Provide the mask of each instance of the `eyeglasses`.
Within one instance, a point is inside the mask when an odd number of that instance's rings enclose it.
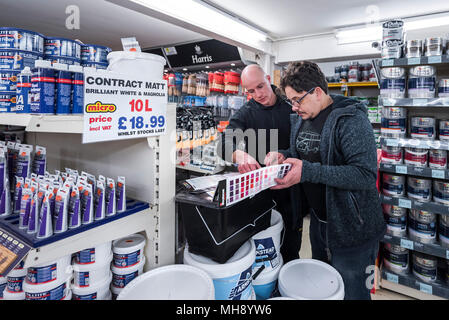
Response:
[[[312,93],[314,91],[315,87],[308,91],[300,98],[289,100],[291,99],[285,99],[285,102],[289,104],[289,105],[293,107],[295,102],[297,106],[301,106],[300,105],[303,100],[307,95]]]

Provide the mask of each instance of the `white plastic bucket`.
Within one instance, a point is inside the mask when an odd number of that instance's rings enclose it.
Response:
[[[312,259],[296,259],[289,262],[282,267],[279,274],[278,283],[279,291],[281,295],[293,298],[299,300],[343,300],[344,296],[344,284],[341,276],[336,269],[326,263]]]
[[[41,284],[38,285],[30,284],[25,281],[23,285],[23,289],[25,293],[25,300],[62,300],[67,294],[70,289],[71,275],[62,280],[53,281],[49,283]]]
[[[25,293],[24,291],[20,292],[16,292],[12,293],[5,289],[3,293],[3,299],[6,300],[25,300]]]
[[[144,254],[144,247],[146,242],[145,237],[140,234],[134,234],[129,236],[118,239],[113,241],[113,266],[120,268],[125,268],[130,267],[139,263],[142,258]]]
[[[108,258],[104,260],[101,265],[98,260],[93,264],[84,265],[76,264],[72,265],[74,273],[74,285],[81,287],[87,287],[94,286],[99,283],[103,283],[110,275],[110,267],[112,259],[112,253]]]
[[[210,276],[204,271],[198,268],[188,265],[176,264],[156,268],[145,273],[130,282],[125,288],[118,290],[112,286],[112,290],[114,294],[118,293],[117,300],[213,300],[215,296],[213,282]]]
[[[112,294],[112,300],[116,300],[121,291],[123,291],[124,288],[117,288],[111,285],[110,289]]]
[[[7,281],[6,277],[4,277],[0,276],[0,300],[3,299],[3,292],[6,291]]]
[[[109,276],[104,279],[104,281],[88,287],[79,287],[75,285],[71,285],[73,300],[108,300],[111,294],[110,291],[110,285],[112,278],[112,273],[110,272]]]
[[[123,288],[133,280],[143,273],[143,269],[146,261],[145,257],[143,256],[139,264],[133,266],[128,268],[117,268],[113,266],[111,267],[113,278],[112,276],[112,280],[111,287]]]
[[[112,247],[111,249],[112,241],[107,242],[92,248],[88,248],[80,251],[76,253],[74,259],[74,263],[81,265],[91,265],[97,262],[103,264],[106,259],[108,259],[112,252]]]
[[[54,261],[48,262],[27,268],[26,283],[33,285],[40,285],[48,283],[55,282],[62,283],[67,277],[72,275],[71,259],[71,255],[68,255]]]
[[[265,300],[271,297],[276,285],[280,271],[283,265],[283,260],[280,254],[280,264],[274,269],[266,273],[262,271],[253,281],[253,286],[256,296],[256,300]],[[253,269],[253,278],[254,276],[255,269]]]
[[[220,264],[208,258],[198,255],[193,254],[188,251],[188,244],[184,250],[184,264],[191,265],[200,268],[210,275],[213,280],[215,291],[215,300],[249,300],[252,288],[252,268],[255,258],[255,248],[253,240],[249,240],[243,244],[229,260],[225,264]]]
[[[24,283],[27,272],[27,270],[23,268],[19,269],[14,269],[10,271],[7,275],[6,280],[7,278],[7,285],[4,292],[15,293],[23,292],[23,283]],[[16,300],[18,299],[13,299]]]
[[[284,227],[283,219],[280,213],[276,210],[272,210],[271,217],[271,226],[265,230],[261,231],[252,237],[253,242],[254,241],[256,253],[256,257],[255,262],[253,268],[255,270],[259,269],[263,264],[265,267],[262,273],[267,273],[278,267],[280,263],[280,248],[282,244],[281,241],[281,233]]]
[[[158,55],[148,53],[140,52],[118,51],[108,53],[107,59],[109,64],[107,70],[113,72],[131,75],[144,76],[153,79],[163,79],[163,69],[166,62],[165,58]]]

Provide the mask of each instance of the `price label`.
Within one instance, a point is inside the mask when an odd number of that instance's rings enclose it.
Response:
[[[420,64],[421,60],[419,57],[417,58],[408,58],[407,63],[410,65],[415,65]]]
[[[396,166],[396,173],[401,174],[407,174],[407,167],[405,166]]]
[[[399,207],[411,209],[411,200],[399,198],[398,203],[398,205]]]
[[[405,239],[401,239],[400,246],[407,249],[412,250],[414,249],[414,245],[413,241],[412,241]]]
[[[420,291],[428,294],[432,295],[432,286],[427,284],[421,283],[419,283]]]
[[[83,143],[130,139],[161,135],[166,133],[167,81],[160,79],[153,79],[138,75],[134,76],[109,72],[85,71],[84,118]]]
[[[432,170],[432,178],[443,179],[445,178],[445,171],[443,170]]]
[[[382,66],[385,67],[393,66],[394,64],[394,59],[385,59],[383,60],[382,61]]]
[[[399,280],[397,275],[392,274],[388,272],[386,272],[387,281],[392,282],[398,284],[399,281],[397,280]]]
[[[441,63],[442,61],[442,56],[429,56],[428,59],[428,63],[432,64],[433,63]]]
[[[397,147],[399,145],[399,141],[396,139],[386,139],[385,142],[386,140],[386,145],[388,146]]]

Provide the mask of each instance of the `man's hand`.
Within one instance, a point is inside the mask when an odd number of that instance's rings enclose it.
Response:
[[[290,171],[286,174],[284,178],[280,179],[274,179],[275,181],[278,185],[275,186],[269,189],[277,190],[280,189],[284,189],[289,187],[300,182],[301,181],[302,173],[303,161],[295,158],[287,158],[283,163],[283,164],[287,164],[287,163],[291,164],[291,166]]]
[[[264,164],[267,166],[275,165],[278,164],[282,164],[285,160],[285,159],[284,155],[278,152],[269,152],[266,156],[264,160]]]
[[[233,154],[233,159],[234,163],[238,164],[238,169],[240,173],[244,173],[259,169],[262,167],[259,164],[253,157],[246,153],[240,150],[236,150]]]

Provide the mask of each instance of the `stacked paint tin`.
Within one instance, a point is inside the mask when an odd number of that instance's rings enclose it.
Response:
[[[143,270],[146,260],[144,253],[144,249],[146,242],[145,238],[140,234],[135,234],[112,241],[113,242],[112,246],[113,256],[113,262],[111,267],[112,275],[112,281],[111,285],[112,297],[115,300],[122,290],[134,279],[143,273]]]
[[[73,300],[111,300],[111,292],[109,287],[111,282],[112,276],[110,269],[112,258],[111,242],[110,241],[95,247],[85,249],[76,253],[72,265],[74,273],[74,280],[71,287],[73,296]]]
[[[33,68],[35,61],[43,58],[44,44],[44,36],[35,32],[16,28],[0,27],[0,112],[10,112],[15,110],[17,100],[16,95],[17,85],[20,72],[26,67]]]
[[[404,44],[404,34],[403,30],[404,22],[401,20],[391,20],[383,23],[382,26],[382,40],[381,55],[382,59],[394,59],[401,58],[403,50]]]

